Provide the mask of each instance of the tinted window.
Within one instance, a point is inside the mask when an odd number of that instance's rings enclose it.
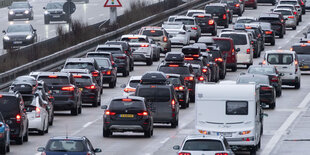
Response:
[[[184,62],[191,64],[198,64],[202,66],[203,66],[203,62],[200,60],[185,60]]]
[[[194,20],[192,19],[175,19],[175,22],[181,22],[185,25],[194,25]]]
[[[155,37],[163,36],[163,31],[157,30],[144,30],[143,33],[143,35]]]
[[[245,34],[221,34],[221,37],[225,37],[232,38],[232,41],[233,39],[235,45],[246,45],[247,43],[247,39]]]
[[[221,55],[220,51],[208,51],[208,52],[213,59],[216,58],[222,57],[221,56]]]
[[[15,9],[20,8],[29,8],[29,7],[28,3],[21,3],[19,2],[15,3],[13,2],[11,6],[11,8]]]
[[[206,6],[205,10],[207,14],[208,13],[212,13],[210,14],[215,13],[225,13],[226,12],[224,7],[220,6]]]
[[[256,22],[256,20],[250,19],[240,19],[235,22],[237,23],[247,23]]]
[[[275,23],[280,22],[280,19],[278,18],[267,18],[263,17],[259,19],[259,21],[264,22]]]
[[[104,59],[96,58],[98,59],[94,58],[96,61],[99,67],[102,67],[107,68],[111,66],[110,62],[108,61],[110,60]]]
[[[142,38],[139,38],[133,37],[131,38],[122,38],[121,41],[124,41],[133,43],[137,43],[141,42],[148,43],[146,39]]]
[[[52,78],[45,76],[47,77],[43,76],[39,76],[38,80],[42,80],[48,85],[56,85],[69,84],[69,81],[67,77],[62,77]]]
[[[152,102],[169,102],[170,100],[170,89],[166,88],[167,89],[163,88],[141,88],[140,90],[139,88],[139,92],[138,96],[144,97],[147,101]]]
[[[276,10],[273,12],[279,12],[283,15],[292,15],[292,12],[291,11],[283,10]]]
[[[264,30],[271,30],[271,24],[269,23],[260,23],[261,28]]]
[[[113,54],[123,54],[123,53],[120,48],[98,48],[97,51],[105,52],[109,52]]]
[[[218,140],[205,140],[201,139],[203,140],[187,140],[184,145],[183,148],[183,150],[198,151],[224,151],[224,148],[222,142]]]
[[[191,74],[188,67],[175,67],[161,66],[158,71],[161,71],[165,73],[178,74],[182,75],[186,75]]]
[[[274,68],[268,67],[250,67],[248,71],[248,73],[255,74],[274,74],[275,72]]]
[[[248,102],[244,101],[227,101],[226,104],[226,115],[248,115]]]
[[[140,80],[131,80],[129,84],[130,87],[136,88],[137,86],[140,82]]]
[[[169,77],[167,80],[168,83],[174,85],[181,85],[181,80],[178,78]]]
[[[46,9],[62,9],[63,8],[63,4],[61,3],[48,3],[46,7]]]
[[[91,85],[92,83],[92,79],[90,77],[84,76],[80,78],[75,78],[75,80],[76,84],[81,85]]]
[[[240,76],[238,80],[237,79],[237,83],[246,83],[255,82],[257,84],[265,84],[269,85],[269,78],[267,76],[259,77],[258,76],[250,78],[249,76]]]
[[[214,40],[215,44],[217,44],[219,47],[221,51],[230,51],[231,47],[231,44],[229,40]]]
[[[273,64],[291,64],[293,61],[293,55],[291,54],[268,54],[267,61],[268,63]]]
[[[207,16],[203,17],[195,17],[197,22],[198,22],[198,24],[204,23],[208,23],[208,21],[212,18],[210,17]]]
[[[7,30],[8,33],[17,32],[30,32],[31,30],[31,29],[30,25],[10,25]]]
[[[279,4],[286,4],[297,5],[297,1],[280,1]]]
[[[87,57],[99,57],[106,58],[110,58],[110,55],[108,54],[99,54],[93,53],[89,53],[88,55],[87,53]]]
[[[87,151],[87,149],[83,142],[84,141],[78,140],[70,140],[64,139],[66,140],[50,140],[47,145],[46,148],[47,151],[56,152],[83,152]]]
[[[145,110],[144,102],[135,100],[131,101],[127,101],[117,100],[113,100],[110,104],[109,106],[109,110],[113,111],[114,110],[124,110],[128,109],[133,110]]]
[[[182,29],[182,26],[184,25],[163,25],[162,27],[165,29]]]
[[[293,46],[292,49],[294,51],[298,54],[310,54],[310,46],[303,46],[299,45],[301,46]]]
[[[64,69],[86,69],[91,70],[89,71],[95,70],[94,65],[94,64],[86,62],[76,62],[76,63],[74,62],[70,62],[65,65],[67,66],[64,66]]]
[[[277,6],[277,10],[279,8],[289,9],[294,10],[294,7],[292,6]]]
[[[187,15],[188,16],[190,17],[194,15],[195,14],[201,14],[205,12],[200,12],[202,11],[198,12],[188,12]]]
[[[32,104],[34,97],[33,95],[29,96],[24,96],[26,95],[22,96],[24,103],[25,106],[32,105]],[[35,104],[34,105],[35,107]]]
[[[16,97],[10,96],[4,96],[0,98],[0,111],[3,115],[4,116],[9,113],[17,113],[15,112],[19,111],[19,103],[17,101]]]

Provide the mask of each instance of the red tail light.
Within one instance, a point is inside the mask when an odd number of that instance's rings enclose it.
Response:
[[[213,25],[214,23],[214,19],[213,21],[212,19],[208,21],[209,26],[210,25]]]
[[[235,7],[240,7],[240,4],[235,4]]]
[[[195,30],[199,29],[196,27],[191,27],[191,29]]]
[[[298,12],[294,11],[294,15],[297,15],[297,13]]]
[[[207,72],[207,69],[204,68],[203,70],[202,68],[202,72],[205,73]]]
[[[111,110],[106,110],[105,113],[105,115],[110,115],[108,116],[112,115],[115,115],[117,113],[113,112],[109,111]]]
[[[246,53],[247,51],[247,54],[250,54],[250,49],[247,49]]]
[[[214,155],[228,155],[228,153],[217,153]]]
[[[271,80],[271,82],[278,82],[278,77],[277,76],[273,76]]]
[[[140,45],[140,47],[149,47],[149,45],[147,44],[143,44],[145,45]]]
[[[306,46],[306,44],[302,44],[299,46],[304,47]]]
[[[223,19],[226,19],[227,18],[225,13],[223,16]]]
[[[223,62],[223,59],[221,58],[216,58],[215,61],[218,62]]]
[[[128,93],[129,92],[135,92],[136,89],[132,88],[125,88],[124,91]]]
[[[175,90],[184,90],[184,87],[182,86],[178,86],[180,87],[175,87]]]
[[[191,55],[194,57],[199,57],[199,55]]]
[[[82,78],[82,75],[73,75],[74,78]]]
[[[251,44],[254,44],[254,41],[251,41]]]
[[[304,2],[301,0],[301,5],[304,5]]]
[[[194,79],[193,77],[189,76],[190,77],[185,77],[184,80],[191,81],[195,80]]]
[[[235,55],[235,49],[232,49],[232,55]]]
[[[298,61],[296,60],[294,61],[295,67],[295,73],[297,73],[299,67],[298,66]]]
[[[272,88],[263,86],[262,88],[261,86],[261,90],[272,90],[270,89]]]
[[[174,99],[172,99],[171,104],[172,109],[174,112],[175,108],[176,103]]]
[[[74,87],[72,86],[65,86],[67,87],[62,87],[61,90],[66,91],[74,91]]]
[[[102,71],[103,74],[107,75],[111,75],[111,70],[106,70],[108,71]]]
[[[16,117],[16,122],[19,123],[21,122],[21,118],[20,114],[17,114]]]
[[[97,71],[93,71],[95,72],[92,72],[92,76],[96,77],[100,75],[99,74]]]
[[[198,18],[204,18],[206,16],[202,15],[198,15]]]
[[[167,37],[163,37],[163,41],[166,42],[168,41]]]
[[[184,60],[195,60],[192,58],[184,58]]]
[[[115,58],[119,59],[126,59],[126,57],[124,56],[120,56]]]
[[[169,67],[179,67],[179,65],[169,65]]]
[[[141,113],[137,113],[138,116],[148,116],[148,112],[146,111],[145,111]]]
[[[294,16],[288,16],[288,18],[294,19]]]
[[[96,86],[95,85],[91,85],[89,86],[85,86],[86,89],[91,89],[92,90],[96,89]]]
[[[200,81],[204,81],[204,77],[202,76],[201,76],[197,79]]]
[[[265,31],[265,34],[269,34],[268,35],[272,34],[272,31]]]
[[[228,13],[231,11],[229,10],[225,11]]]
[[[49,78],[57,78],[59,76],[55,75],[49,75]]]
[[[35,117],[38,117],[36,118],[40,117],[40,111],[41,111],[39,107],[36,107],[36,110]]]
[[[182,152],[177,155],[191,155],[191,153]]]
[[[262,64],[265,65],[266,64],[266,60],[263,60]]]

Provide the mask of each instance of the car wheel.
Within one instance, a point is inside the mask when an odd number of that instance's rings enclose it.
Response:
[[[295,82],[295,89],[299,89],[300,87],[300,82],[299,80],[296,84]]]
[[[275,100],[273,103],[269,104],[269,109],[274,109],[276,105]]]
[[[252,64],[247,64],[246,66],[247,70]]]
[[[175,120],[171,122],[171,128],[176,128],[178,125],[178,120]]]
[[[5,143],[1,145],[0,146],[0,153],[1,155],[5,155],[7,151],[7,147],[6,147]]]
[[[21,145],[22,145],[24,140],[23,141],[23,136],[19,137],[16,139],[16,144]]]
[[[114,81],[109,83],[109,88],[114,88],[116,84],[115,85],[116,81]]]
[[[279,38],[283,38],[284,34],[283,36],[283,32],[279,37]]]
[[[300,16],[299,21],[302,22],[302,16]]]
[[[223,70],[220,74],[220,79],[224,79],[225,77],[225,73],[226,75],[225,71],[226,72],[224,68]]]
[[[129,71],[126,69],[123,73],[123,77],[127,77],[129,75]]]
[[[296,30],[296,26],[295,26],[291,29]]]
[[[46,18],[44,18],[44,24],[49,24],[51,22]]]
[[[146,63],[147,66],[151,66],[153,63],[152,59],[148,59]]]
[[[98,105],[98,101],[96,101],[92,103],[92,107],[97,107]]]
[[[274,46],[275,44],[275,40],[274,38],[271,42],[271,45]]]
[[[238,14],[238,16],[242,16],[242,12],[240,11]]]
[[[282,89],[280,87],[280,90],[276,91],[276,96],[279,97],[282,95]]]
[[[71,109],[71,115],[75,115],[74,116],[78,115],[78,107],[73,108],[75,109]]]
[[[237,65],[236,65],[232,67],[232,72],[236,72],[237,70]]]
[[[212,32],[212,36],[216,36],[217,34],[217,30],[216,29]]]
[[[52,116],[52,117],[50,121],[49,120],[49,125],[52,126],[53,125],[54,115],[53,113]]]
[[[229,24],[227,23],[224,27],[224,28],[228,28]]]
[[[256,4],[253,8],[253,9],[257,9],[257,5]]]
[[[134,69],[134,64],[132,62],[130,69],[130,71],[133,71]]]
[[[13,19],[9,17],[8,16],[8,21],[13,21]]]
[[[151,137],[152,131],[151,126],[150,129],[146,131],[144,131],[144,137],[149,138]]]
[[[190,95],[190,102],[195,102],[195,95]]]
[[[44,133],[45,123],[46,122],[44,122],[42,130],[38,130],[38,135],[44,135],[45,131]]]
[[[181,109],[186,109],[187,107],[187,103],[185,102],[184,101],[181,105]]]
[[[26,142],[28,142],[29,136],[28,126],[27,124],[27,129],[26,133],[23,137],[23,141]]]
[[[43,132],[48,133],[49,131],[49,126],[47,124],[47,127],[45,131]]]
[[[10,152],[10,144],[8,144],[6,148],[6,152]]]
[[[111,131],[107,129],[108,130],[104,130],[103,128],[103,137],[108,137],[112,135]]]
[[[273,6],[276,4],[276,1],[275,1],[271,3]]]

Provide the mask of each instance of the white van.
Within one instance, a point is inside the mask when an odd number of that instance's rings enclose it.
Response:
[[[263,115],[264,115],[260,106],[259,95],[259,90],[254,83],[248,84],[238,84],[231,82],[223,82],[225,83],[213,84],[196,84],[196,99],[195,103],[196,113],[196,128],[200,133],[208,135],[223,135],[227,140],[233,150],[248,150],[251,154],[255,154],[260,147],[261,143],[261,136],[263,132]]]
[[[264,59],[262,63],[264,65],[275,66],[277,69],[279,73],[283,73],[282,80],[282,85],[286,85],[295,86],[296,90],[300,88],[301,74],[299,66],[298,58],[295,52],[296,51],[284,50],[271,50],[265,52]]]
[[[253,64],[253,49],[251,43],[251,39],[248,33],[246,32],[222,32],[219,37],[225,37],[232,38],[233,41],[236,49],[240,49],[239,50],[237,53],[237,64],[242,64],[247,66],[247,68],[251,65]]]

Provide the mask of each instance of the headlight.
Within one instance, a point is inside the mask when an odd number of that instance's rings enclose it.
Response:
[[[5,40],[10,40],[10,38],[6,35],[2,38]]]
[[[29,10],[25,10],[24,14],[25,12],[25,14],[29,14]]]
[[[44,14],[49,14],[49,12],[47,11],[45,11]]]
[[[9,13],[11,15],[15,14],[14,13],[14,11],[10,10]]]
[[[28,39],[28,40],[32,38],[32,35],[28,35],[27,34],[26,39]]]

